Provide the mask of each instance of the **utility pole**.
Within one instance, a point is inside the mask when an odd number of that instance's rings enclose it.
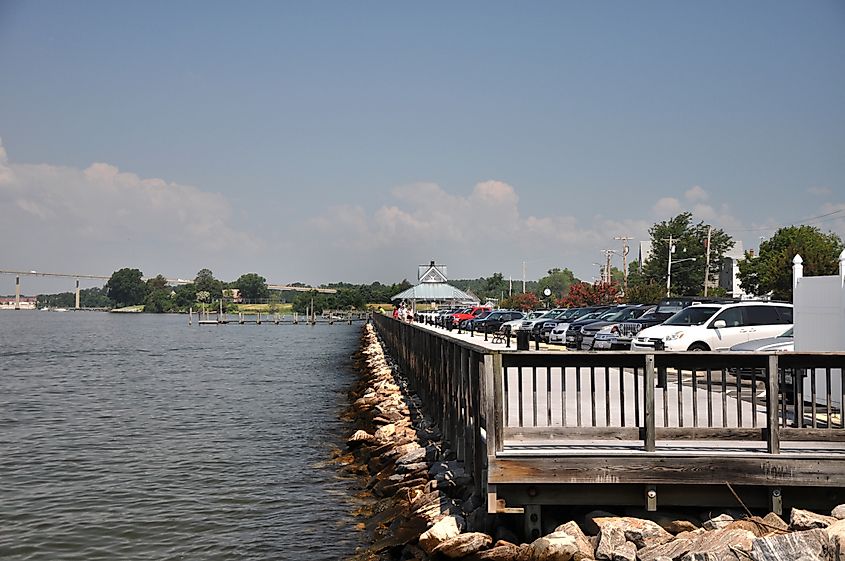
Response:
[[[522,274],[523,272],[522,279],[522,292],[525,293],[526,291],[526,261],[522,261]]]
[[[603,282],[607,284],[611,283],[611,256],[616,253],[615,250],[610,249],[606,249],[601,251],[605,254],[606,262],[604,269]]]
[[[627,236],[616,236],[613,240],[619,240],[623,242],[623,250],[622,254],[623,266],[623,291],[627,292],[628,277],[627,256],[629,252],[629,248],[628,241],[634,238]]]
[[[710,251],[711,237],[712,227],[708,226],[706,243],[705,248],[706,255],[705,256],[705,266],[704,289],[704,296],[708,295],[709,278],[710,258]]]
[[[668,241],[668,254],[667,277],[667,287],[666,296],[669,297],[670,295],[671,277],[672,255],[675,248],[674,244],[674,240],[671,234],[669,238],[664,238],[664,241]]]

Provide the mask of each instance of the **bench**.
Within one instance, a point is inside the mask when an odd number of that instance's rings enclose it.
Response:
[[[492,335],[491,342],[495,344],[500,344],[506,341],[507,334],[500,330],[496,330]]]

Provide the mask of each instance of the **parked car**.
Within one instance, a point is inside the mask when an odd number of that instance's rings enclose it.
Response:
[[[631,345],[631,350],[654,350],[656,343],[669,351],[696,350],[728,350],[733,346],[750,340],[771,337],[779,334],[794,321],[792,304],[760,302],[741,302],[723,305],[703,304],[690,306],[677,313],[660,325],[644,329],[638,333]]]
[[[615,346],[628,349],[633,338],[643,329],[661,324],[678,312],[687,307],[695,304],[710,303],[717,303],[721,304],[732,302],[732,300],[698,297],[670,297],[659,300],[655,311],[643,315],[639,318],[620,324],[617,329]]]
[[[559,315],[568,310],[565,308],[556,308],[547,311],[538,317],[531,319],[527,319],[522,322],[517,330],[518,331],[526,331],[531,332],[535,324],[542,321],[555,318]]]
[[[461,322],[478,317],[481,313],[493,311],[491,306],[472,306],[464,309],[452,314],[452,320],[454,325],[460,325]]]
[[[453,308],[447,308],[440,310],[435,318],[435,324],[441,327],[446,327],[447,321],[447,317],[451,323],[451,316],[455,313],[460,311],[465,308],[451,307]]]
[[[507,322],[524,319],[525,315],[523,312],[508,310],[497,310],[482,318],[472,320],[472,329],[484,333],[494,333],[500,329]]]
[[[617,325],[623,322],[638,318],[650,310],[654,310],[656,307],[643,305],[629,305],[615,310],[611,310],[600,316],[597,320],[581,326],[579,337],[581,350],[592,350],[596,335],[604,328],[613,325]]]
[[[794,351],[794,340],[793,329],[791,326],[789,329],[777,336],[767,338],[750,340],[746,342],[740,343],[730,348],[731,351],[748,352],[789,352]]]
[[[604,307],[585,314],[573,321],[569,322],[566,333],[566,339],[565,344],[567,348],[574,349],[581,349],[582,336],[581,329],[585,326],[600,321],[605,320],[617,314],[622,309],[618,307]]]
[[[494,310],[484,310],[479,313],[475,316],[471,318],[463,320],[459,323],[459,327],[468,331],[475,322],[487,318]]]
[[[541,321],[535,323],[532,327],[531,337],[535,339],[538,337],[545,342],[549,343],[551,331],[558,325],[564,322],[568,323],[571,320],[581,316],[584,308],[567,308],[551,317],[541,318]]]
[[[551,344],[566,344],[565,334],[572,322],[579,320],[590,314],[607,310],[610,306],[589,306],[591,307],[574,308],[570,309],[569,313],[561,316],[554,321],[548,322],[541,328],[541,334],[545,340]]]
[[[535,320],[544,314],[549,310],[535,310],[523,314],[523,318],[512,320],[504,323],[501,327],[501,331],[506,334],[513,334],[518,331],[521,325],[525,321]]]
[[[627,320],[602,322],[602,324],[592,324],[583,328],[592,332],[598,326],[598,330],[593,333],[592,350],[629,350],[631,345],[631,338],[620,335],[620,326],[631,319]],[[656,310],[656,306],[647,306],[643,305],[639,309],[634,311],[634,315],[640,314],[640,317],[645,317]]]

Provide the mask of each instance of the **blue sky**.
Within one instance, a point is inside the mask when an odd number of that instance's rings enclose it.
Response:
[[[523,260],[532,279],[554,266],[568,267],[586,281],[596,277],[602,249],[619,247],[615,234],[644,239],[649,225],[687,209],[752,247],[778,227],[821,215],[818,226],[845,235],[845,6],[840,2],[642,2],[428,3],[414,6],[383,2],[340,3],[66,2],[0,0],[0,234],[6,242],[0,268],[109,273],[125,265],[184,279],[205,266],[226,280],[252,270],[275,282],[383,281],[414,280],[417,265],[433,259],[448,264],[451,277],[474,277],[499,272],[521,278]],[[0,292],[10,292],[13,280],[0,277]]]

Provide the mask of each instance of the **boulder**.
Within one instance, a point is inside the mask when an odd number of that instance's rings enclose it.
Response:
[[[515,561],[520,556],[521,547],[509,542],[497,542],[492,548],[476,553],[472,559],[475,561]]]
[[[739,528],[723,528],[718,530],[707,531],[702,529],[691,532],[681,533],[672,541],[656,546],[644,548],[638,551],[638,557],[640,561],[655,561],[665,558],[689,561],[737,561],[737,552],[748,552],[751,548],[756,535],[752,532]]]
[[[449,539],[459,535],[465,524],[462,518],[455,516],[446,516],[432,526],[419,537],[419,545],[426,553],[431,554],[437,546]]]
[[[595,550],[595,558],[599,560],[605,560],[609,561],[613,559],[614,552],[622,547],[626,542],[625,533],[620,526],[607,524],[601,527],[598,539],[598,543]]]
[[[557,532],[557,531],[537,539],[531,543],[531,561],[569,561],[575,558],[579,551],[578,546],[574,537],[564,532]]]
[[[833,559],[838,560],[845,559],[845,519],[836,522],[827,527],[825,530],[830,540],[830,545],[833,551]]]
[[[711,518],[702,523],[702,527],[707,530],[714,530],[726,527],[735,520],[731,515],[727,514],[721,514],[721,515]]]
[[[830,515],[839,520],[845,519],[845,504],[836,506],[832,511]]]
[[[783,532],[788,531],[788,526],[784,520],[778,515],[772,512],[770,512],[763,518],[763,522],[773,531],[779,531]]]
[[[373,436],[377,441],[385,442],[389,440],[396,432],[396,424],[387,424],[382,426],[376,430]]]
[[[358,430],[347,439],[347,444],[351,445],[370,442],[373,438],[373,436],[363,430]]]
[[[836,518],[815,513],[804,509],[793,508],[791,512],[789,529],[793,531],[801,531],[828,527],[837,520]]]
[[[594,521],[600,530],[600,544],[606,528],[617,528],[622,531],[625,541],[632,541],[638,549],[652,545],[664,543],[672,539],[673,536],[656,523],[652,521],[638,518],[626,517],[616,517],[612,518],[595,518]]]
[[[579,560],[589,560],[594,559],[594,551],[592,545],[587,537],[578,525],[573,520],[555,528],[555,533],[563,533],[573,537],[578,550],[575,557]]]
[[[690,520],[677,519],[679,520],[672,520],[665,524],[660,525],[671,534],[676,535],[686,532],[691,532],[697,530],[698,526]]]
[[[637,548],[632,542],[628,541],[623,544],[620,548],[613,552],[612,561],[637,561]]]
[[[829,561],[833,559],[832,554],[831,541],[824,529],[815,529],[814,530],[802,531],[759,538],[754,541],[750,555],[751,561]]]
[[[770,534],[774,531],[778,531],[778,529],[774,529],[768,526],[762,518],[755,516],[753,516],[748,518],[734,521],[727,525],[724,529],[735,529],[748,531],[754,534],[755,537],[763,537]]]
[[[601,510],[595,510],[587,513],[584,517],[584,524],[581,526],[587,535],[597,536],[600,530],[598,526],[595,522],[595,519],[600,518],[609,518],[616,517],[616,514]]]
[[[440,554],[451,559],[456,559],[471,555],[489,547],[492,543],[492,537],[486,534],[478,532],[473,532],[458,535],[441,543],[433,550],[433,554]]]

